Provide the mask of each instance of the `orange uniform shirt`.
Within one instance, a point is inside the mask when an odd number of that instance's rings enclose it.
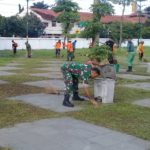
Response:
[[[143,53],[144,52],[144,48],[143,44],[140,43],[138,47],[138,53]]]
[[[61,47],[61,43],[60,42],[56,42],[55,48],[58,49],[62,48]]]
[[[67,43],[67,49],[70,53],[71,51],[72,53],[73,49],[72,43]]]

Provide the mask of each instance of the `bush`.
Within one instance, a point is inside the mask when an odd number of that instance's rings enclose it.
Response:
[[[108,57],[112,52],[111,52],[109,47],[105,45],[100,45],[102,46],[96,45],[92,48],[91,49],[89,53],[89,58],[91,59],[95,59],[99,62],[103,62],[102,61],[107,59]]]

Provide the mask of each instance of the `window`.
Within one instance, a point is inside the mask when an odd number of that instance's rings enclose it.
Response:
[[[52,20],[52,27],[56,27],[56,21],[54,20]]]

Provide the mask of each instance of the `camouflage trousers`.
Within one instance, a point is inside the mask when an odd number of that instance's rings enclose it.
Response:
[[[65,86],[65,94],[71,94],[73,91],[73,93],[78,92],[78,85],[79,81],[78,83],[78,78],[77,78],[68,71],[67,69],[61,68],[62,73],[63,75]]]

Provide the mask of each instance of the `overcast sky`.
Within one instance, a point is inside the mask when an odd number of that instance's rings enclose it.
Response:
[[[0,14],[4,16],[8,16],[15,15],[18,11],[18,4],[20,4],[26,8],[26,0],[0,0]],[[89,8],[93,2],[93,0],[72,0],[76,2],[77,2],[82,9],[81,11],[89,12],[90,11]],[[54,4],[55,0],[29,0],[29,5],[31,6],[34,2],[38,2],[45,1],[43,2],[49,5],[50,5]],[[120,15],[121,15],[121,13],[122,7],[120,5],[116,5],[114,6],[115,10],[115,14]],[[147,6],[150,6],[150,0],[146,0],[148,1],[142,3],[143,8]],[[131,6],[126,8],[125,14],[131,14]]]

